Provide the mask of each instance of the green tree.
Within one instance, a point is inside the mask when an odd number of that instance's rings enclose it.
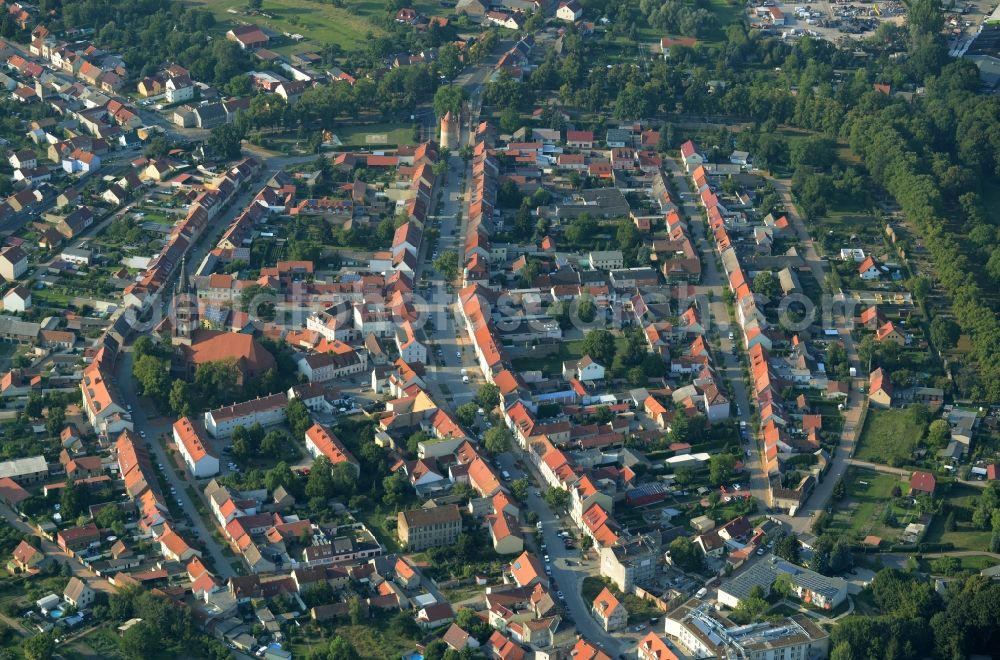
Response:
[[[668,551],[672,564],[685,571],[696,572],[701,570],[704,564],[703,556],[699,547],[694,544],[689,538],[683,537],[678,537],[670,543]]]
[[[308,479],[306,483],[305,492],[306,496],[312,500],[320,499],[324,500],[328,499],[334,495],[336,488],[332,472],[332,467],[328,458],[324,456],[320,456],[313,461]]]
[[[800,555],[800,545],[795,533],[784,534],[775,544],[774,549],[775,554],[785,560],[794,563],[798,563]]]
[[[486,450],[492,455],[496,455],[507,451],[510,449],[512,438],[510,431],[505,427],[497,425],[490,428],[483,434],[483,443]]]
[[[753,282],[753,289],[754,293],[771,298],[776,298],[779,292],[779,287],[777,279],[771,271],[760,271],[755,276]]]
[[[51,437],[58,437],[62,430],[65,424],[65,407],[61,406],[49,406],[45,424],[46,430]]]
[[[794,586],[790,576],[786,573],[780,573],[771,587],[772,592],[783,598],[787,598],[794,594]]]
[[[550,508],[557,510],[565,509],[569,501],[569,492],[563,489],[552,487],[548,487],[544,493],[544,499]]]
[[[193,414],[195,407],[194,398],[195,392],[191,384],[184,380],[176,379],[172,383],[168,399],[169,408],[180,417],[189,416]]]
[[[74,519],[85,511],[88,505],[87,500],[87,494],[84,488],[74,483],[74,479],[68,478],[60,496],[60,513],[64,520],[69,520]]]
[[[529,494],[530,486],[530,481],[526,478],[522,477],[513,481],[511,484],[511,490],[515,498],[522,503],[526,503]]]
[[[959,339],[961,332],[959,325],[952,319],[941,315],[935,316],[930,325],[930,335],[933,342],[939,350],[948,350],[955,347]]]
[[[268,491],[272,492],[280,486],[285,488],[286,491],[298,490],[295,487],[298,481],[297,477],[286,462],[281,461],[268,471],[265,475],[265,486]]]
[[[427,660],[443,660],[446,653],[449,649],[448,645],[441,639],[436,639],[428,644],[425,648],[423,656]]]
[[[246,461],[259,455],[259,445],[244,426],[238,425],[233,430],[231,437],[231,446],[234,457],[241,461]]]
[[[458,257],[456,252],[448,250],[441,253],[434,261],[434,268],[444,276],[447,281],[455,280],[458,275]]]
[[[766,600],[766,594],[760,585],[754,585],[747,597],[741,599],[739,603],[733,612],[733,617],[735,621],[746,624],[758,621],[769,606]]]
[[[243,137],[236,125],[226,123],[212,129],[206,145],[208,151],[217,156],[227,160],[235,160],[241,157],[241,142]]]
[[[832,496],[837,500],[842,500],[846,495],[846,486],[843,477],[836,482],[832,491]]]
[[[389,626],[393,633],[401,637],[408,639],[418,639],[423,633],[412,617],[405,612],[399,612],[390,619]]]
[[[498,387],[492,383],[484,383],[479,389],[477,393],[476,400],[480,407],[487,411],[491,411],[499,405],[500,401],[500,392]]]
[[[383,491],[383,503],[388,507],[392,509],[398,508],[406,499],[408,491],[408,484],[400,471],[390,476],[384,478],[382,483]]]
[[[252,316],[267,322],[273,321],[276,313],[276,296],[273,289],[258,284],[254,284],[243,289],[240,295],[240,310],[246,312]]]
[[[30,418],[36,419],[42,416],[44,409],[44,402],[40,394],[36,392],[31,392],[28,397],[25,407],[25,414]]]
[[[735,465],[736,459],[732,454],[728,453],[713,454],[710,458],[710,480],[713,484],[718,485],[730,479]]]
[[[441,85],[437,90],[434,96],[433,103],[434,111],[438,118],[444,117],[446,113],[451,112],[454,121],[458,123],[462,105],[469,96],[463,87],[455,85]]]
[[[596,329],[588,332],[584,338],[581,349],[584,355],[589,355],[592,359],[605,366],[610,366],[614,358],[616,350],[616,346],[614,336],[607,330]]]
[[[124,512],[119,506],[113,505],[108,505],[101,508],[95,517],[95,522],[99,528],[112,530],[116,536],[124,536],[126,530],[125,526],[126,520]]]
[[[54,656],[56,648],[53,633],[41,633],[28,638],[21,642],[21,649],[24,655],[27,660],[50,660]]]
[[[291,400],[286,407],[286,418],[289,426],[295,438],[304,438],[305,433],[313,423],[308,409],[300,399],[296,398]]]
[[[131,660],[144,660],[156,655],[161,646],[160,633],[153,623],[145,621],[141,621],[128,629],[121,637],[119,646],[125,657]]]
[[[580,297],[577,312],[580,320],[586,323],[592,323],[597,315],[597,310],[593,300],[589,295],[584,295]]]
[[[272,430],[265,435],[260,444],[260,453],[271,458],[292,457],[296,456],[291,439],[285,430]]]
[[[466,427],[470,427],[475,423],[478,407],[476,403],[472,402],[469,402],[456,409],[455,415],[460,424]]]
[[[951,429],[947,421],[939,419],[931,422],[928,428],[927,439],[927,444],[932,448],[936,447],[939,448],[944,447],[950,437]]]
[[[136,380],[140,393],[158,402],[166,402],[170,393],[171,383],[169,372],[169,361],[154,355],[143,355],[133,362],[133,375]]]

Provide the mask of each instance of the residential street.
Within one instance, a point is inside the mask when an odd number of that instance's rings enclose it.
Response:
[[[581,562],[579,549],[567,550],[558,532],[567,528],[573,537],[577,536],[569,516],[560,511],[558,519],[543,498],[535,493],[542,493],[547,486],[533,465],[516,449],[499,456],[503,469],[510,473],[512,481],[527,475],[532,484],[527,503],[528,509],[536,513],[543,528],[543,538],[552,568],[552,593],[561,591],[565,598],[563,605],[573,618],[573,626],[585,637],[600,644],[615,657],[629,647],[629,641],[605,633],[591,613],[590,608],[591,604],[584,601],[581,591],[583,581],[587,576],[599,576],[598,558]],[[518,456],[522,458],[522,463],[528,469],[524,470],[517,467],[516,462]],[[575,566],[570,566],[566,560],[574,561]],[[538,556],[541,560],[544,553],[538,552]],[[591,555],[596,557],[596,552],[592,551]]]
[[[224,579],[236,574],[212,534],[212,530],[208,528],[201,518],[194,503],[185,490],[188,485],[193,486],[200,496],[200,488],[197,482],[188,479],[188,472],[184,471],[184,477],[178,476],[178,471],[174,468],[175,464],[166,450],[164,438],[171,438],[172,425],[169,419],[161,417],[151,417],[136,393],[134,380],[131,376],[133,353],[125,350],[119,358],[117,369],[118,386],[126,403],[132,406],[132,416],[136,429],[144,431],[152,454],[159,466],[163,466],[161,472],[175,492],[165,492],[163,497],[179,502],[184,512],[191,520],[190,528],[195,534],[195,539],[187,538],[192,543],[197,542],[215,564],[215,573]]]
[[[715,248],[706,238],[702,211],[685,172],[677,161],[669,157],[665,162],[665,169],[673,174],[685,215],[690,219],[701,219],[688,224],[701,253],[703,269],[701,284],[694,289],[698,295],[711,294],[710,314],[701,321],[719,330],[723,367],[721,371],[730,383],[732,402],[738,406],[739,419],[749,424],[752,411],[750,399],[744,380],[744,370],[738,359],[729,352],[736,342],[727,339],[731,327],[737,341],[740,333],[722,299],[723,291],[728,287],[723,274],[719,272]],[[826,508],[834,486],[846,471],[859,430],[858,423],[861,415],[863,398],[858,389],[859,381],[852,381],[844,414],[844,425],[828,472],[796,516],[778,515],[796,533],[808,533],[814,513]],[[826,263],[817,254],[814,243],[794,204],[788,181],[771,179],[785,206],[785,214],[792,223],[802,246],[800,252],[821,289],[826,292]],[[758,500],[766,504],[770,501],[767,475],[763,472],[762,448],[758,443],[749,461],[751,491]],[[852,321],[849,307],[846,312],[834,306],[835,314],[831,320],[846,350],[850,365],[861,371],[856,349],[850,333]],[[828,319],[817,319],[825,324]]]
[[[707,240],[701,207],[695,201],[697,197],[690,187],[690,182],[676,160],[668,157],[665,161],[665,169],[672,174],[682,201],[683,214],[689,219],[688,225],[701,254],[702,266],[701,284],[693,288],[699,297],[711,297],[708,312],[702,311],[702,323],[708,331],[718,330],[721,360],[716,362],[719,373],[729,382],[731,404],[736,407],[730,412],[749,427],[752,413],[751,405],[744,379],[744,371],[738,357],[732,354],[732,349],[743,350],[738,341],[740,330],[724,301],[724,292],[729,288],[724,276],[720,273],[714,246]],[[750,473],[749,483],[751,492],[759,502],[769,502],[769,483],[763,471],[760,453],[755,451],[752,441],[741,443],[744,449],[744,460]],[[733,332],[734,340],[729,339],[729,332]],[[750,450],[750,456],[746,456],[746,450]]]

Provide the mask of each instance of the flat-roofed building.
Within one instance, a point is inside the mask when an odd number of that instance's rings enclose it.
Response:
[[[829,635],[808,617],[800,615],[759,623],[740,626],[719,613],[708,603],[693,599],[676,608],[666,617],[665,632],[677,640],[695,658],[751,658],[755,660],[822,660],[829,656]]]

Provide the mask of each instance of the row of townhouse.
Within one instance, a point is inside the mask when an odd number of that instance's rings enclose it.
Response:
[[[191,244],[199,237],[211,221],[260,170],[261,164],[254,159],[248,158],[240,161],[206,186],[207,190],[200,194],[188,209],[186,216],[175,224],[168,239],[162,249],[153,259],[138,281],[128,286],[122,293],[126,306],[144,309],[152,304],[160,290],[181,265]]]
[[[765,317],[750,286],[752,280],[748,277],[732,244],[724,218],[727,212],[712,189],[703,166],[705,160],[691,140],[681,145],[680,156],[694,183],[701,203],[706,212],[728,284],[734,296],[737,321],[744,346],[748,352],[752,384],[751,389],[760,420],[760,432],[764,447],[763,468],[769,479],[772,505],[790,509],[793,514],[809,495],[816,484],[811,474],[803,477],[797,486],[791,489],[781,487],[782,460],[795,452],[818,450],[818,440],[815,435],[804,439],[792,437],[787,427],[788,421],[780,390],[787,384],[795,382],[786,371],[780,378],[770,356],[772,342]]]
[[[493,232],[499,169],[493,150],[493,132],[488,123],[484,122],[477,127],[472,162],[472,175],[466,232],[465,255],[466,260],[463,266],[463,285],[467,287],[476,284],[488,286],[491,272],[491,262],[495,259],[491,249],[490,235]]]

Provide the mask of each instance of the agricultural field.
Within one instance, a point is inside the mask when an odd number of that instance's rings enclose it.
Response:
[[[924,434],[925,428],[916,421],[910,411],[901,409],[887,410],[870,409],[867,415],[855,456],[859,460],[897,466],[905,464],[910,461],[913,453]]]

